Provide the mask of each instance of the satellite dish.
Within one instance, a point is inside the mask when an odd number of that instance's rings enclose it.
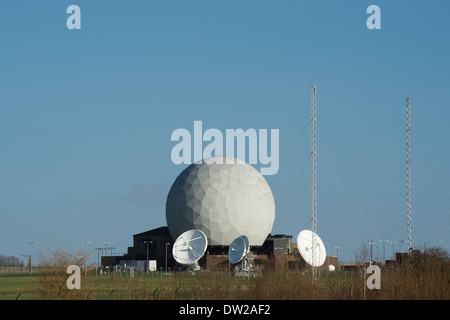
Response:
[[[242,237],[238,237],[230,244],[229,249],[228,255],[230,263],[235,264],[236,264],[242,260],[246,253],[246,246],[245,241]]]
[[[245,253],[248,253],[250,250],[250,246],[248,237],[244,235],[243,235],[240,237],[244,240],[245,248]]]
[[[314,267],[319,267],[325,262],[326,256],[326,250],[324,245],[322,241],[317,234],[309,230],[300,231],[297,237],[297,246],[302,257],[308,264]],[[313,260],[312,253],[312,239],[315,235],[315,241],[316,245],[315,252],[315,257]]]
[[[190,265],[195,263],[202,257],[206,250],[208,243],[206,236],[202,231],[196,229],[192,229],[185,232],[180,235],[175,242],[172,250],[173,256],[176,261],[181,264]]]

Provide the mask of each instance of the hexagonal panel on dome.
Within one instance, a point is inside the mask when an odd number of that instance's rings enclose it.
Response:
[[[262,245],[272,228],[275,217],[275,205],[271,190],[264,178],[255,168],[245,162],[235,159],[214,157],[202,162],[192,164],[180,173],[174,182],[167,197],[166,208],[166,220],[171,235],[175,239],[185,231],[195,228],[201,229],[207,236],[210,245],[229,245],[237,236],[246,235],[251,245]]]

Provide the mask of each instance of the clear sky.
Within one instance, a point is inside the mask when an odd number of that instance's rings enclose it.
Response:
[[[173,164],[170,155],[175,143],[169,139],[176,128],[185,128],[193,132],[193,120],[202,120],[204,129],[280,129],[280,167],[277,174],[266,178],[272,189],[277,207],[273,232],[296,236],[299,231],[311,228],[310,88],[317,85],[317,119],[318,231],[330,256],[335,254],[338,245],[340,260],[355,260],[355,250],[370,240],[406,241],[406,98],[412,98],[413,146],[413,247],[439,246],[449,250],[450,202],[450,26],[448,20],[450,5],[447,1],[269,1],[265,0],[125,1],[23,1],[1,0],[0,9],[0,254],[19,256],[30,252],[28,241],[35,241],[33,253],[57,247],[75,251],[83,247],[83,241],[91,241],[90,252],[107,240],[115,253],[122,254],[132,245],[132,235],[165,225],[165,200],[172,182],[186,166]],[[381,30],[368,30],[366,8],[373,3],[381,8]],[[81,7],[81,30],[68,30],[66,8],[72,4]],[[382,258],[383,246],[377,241],[373,252]],[[386,258],[393,254],[390,243],[386,248]],[[395,245],[395,250],[407,250],[405,245]]]

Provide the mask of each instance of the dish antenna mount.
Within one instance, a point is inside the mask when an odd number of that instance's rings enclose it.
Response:
[[[174,243],[172,251],[174,259],[180,264],[187,265],[194,271],[200,270],[200,265],[199,267],[198,261],[204,254],[208,245],[208,241],[206,235],[201,231],[197,229],[193,229],[185,232],[180,235]]]
[[[251,274],[254,278],[256,275],[255,269],[252,262],[254,258],[254,256],[250,250],[250,246],[248,238],[244,235],[243,235],[233,240],[229,247],[228,255],[230,263],[236,265],[235,270],[235,274],[245,277],[249,277]],[[240,263],[240,265],[236,264]]]

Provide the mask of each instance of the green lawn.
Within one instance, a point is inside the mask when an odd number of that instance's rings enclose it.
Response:
[[[33,299],[35,298],[33,292],[39,285],[39,275],[35,274],[31,276],[28,274],[0,274],[0,300],[10,300],[21,299],[19,300]]]
[[[167,277],[163,274],[159,273],[154,273],[150,276],[144,273],[136,273],[136,277],[130,279],[126,273],[101,276],[97,276],[93,272],[86,277],[82,274],[81,279],[82,290],[67,290],[65,284],[62,286],[65,292],[73,293],[74,295],[65,296],[66,299],[98,299],[102,300],[119,299],[170,299],[177,296],[181,297],[188,294],[189,298],[195,296],[199,286],[189,282],[195,280],[190,276],[177,277],[169,273]],[[39,273],[37,272],[30,275],[27,273],[0,273],[0,300],[13,300],[53,299],[57,299],[56,294],[47,288],[43,287]],[[37,289],[42,289],[47,294],[43,298]],[[202,281],[201,277],[196,279]]]
[[[54,276],[44,273],[40,276],[38,271],[31,276],[27,273],[0,273],[0,300],[55,299],[106,300],[169,300],[174,299],[193,300],[226,300],[230,299],[243,300],[293,299],[297,300],[310,299],[320,299],[359,300],[363,299],[400,300],[429,300],[440,299],[448,300],[450,296],[450,271],[448,263],[432,265],[425,264],[418,267],[386,268],[381,273],[381,290],[370,290],[365,287],[365,275],[360,272],[349,273],[345,272],[322,273],[314,285],[310,273],[300,272],[268,272],[260,277],[245,279],[229,276],[228,272],[203,272],[192,275],[187,272],[172,272],[166,277],[165,273],[153,273],[149,276],[145,273],[136,273],[134,278],[130,278],[126,273],[97,276],[94,271],[86,276],[81,275],[81,290],[68,290],[65,281],[68,275],[61,271]]]
[[[93,273],[81,277],[81,290],[67,290],[64,278],[52,279],[51,284],[59,283],[62,293],[53,287],[46,287],[42,283],[38,271],[31,276],[26,273],[4,274],[0,275],[0,300],[52,299],[127,300],[138,300],[143,299],[147,300],[188,299],[243,299],[266,298],[271,295],[275,287],[286,287],[286,284],[291,282],[285,273],[270,275],[267,283],[261,279],[244,279],[232,276],[230,278],[228,272],[212,273],[199,273],[193,276],[188,273],[169,273],[167,277],[164,273],[153,273],[149,276],[144,273],[136,273],[135,278],[129,278],[127,274],[111,274],[107,276],[97,276]],[[307,286],[311,285],[310,277],[294,273],[292,277],[301,277],[301,282]],[[257,293],[262,291],[265,295],[261,296]]]

